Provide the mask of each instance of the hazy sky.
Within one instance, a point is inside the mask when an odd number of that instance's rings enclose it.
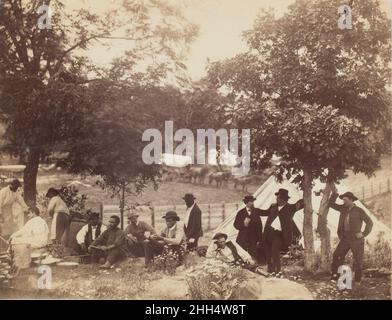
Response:
[[[183,7],[186,17],[201,28],[199,36],[195,42],[191,44],[189,56],[186,62],[189,72],[192,78],[197,79],[204,75],[207,58],[211,59],[212,61],[230,57],[240,52],[244,51],[246,47],[241,38],[242,31],[250,28],[260,8],[266,8],[271,7],[275,9],[278,14],[284,12],[289,4],[295,0],[170,0],[168,1],[175,2]],[[109,63],[114,56],[121,54],[127,47],[127,43],[117,42],[115,47],[109,51],[105,48],[92,48],[91,55],[95,63],[100,65]],[[101,12],[114,3],[118,3],[118,0],[66,0],[70,7],[84,7],[96,12]],[[392,0],[382,0],[385,10],[390,9],[390,4]]]

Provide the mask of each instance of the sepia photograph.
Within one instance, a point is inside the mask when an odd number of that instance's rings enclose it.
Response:
[[[392,0],[0,0],[0,300],[112,300],[145,301],[141,313],[148,318],[208,315],[246,316],[253,300],[391,300],[392,286],[391,226],[392,132]]]

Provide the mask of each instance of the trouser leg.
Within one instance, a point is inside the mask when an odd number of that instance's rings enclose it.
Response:
[[[91,248],[91,262],[94,263],[99,263],[99,261],[101,257],[105,257],[104,252],[101,250],[95,248]]]
[[[350,249],[350,245],[348,239],[344,238],[342,238],[336,248],[333,254],[333,258],[331,270],[333,274],[337,274],[338,270],[338,269],[342,264],[343,266],[344,260],[346,255]]]
[[[270,236],[269,236],[266,240],[264,244],[264,249],[266,257],[267,267],[268,265],[268,271],[269,273],[274,272],[273,268],[272,257],[272,244]]]
[[[153,260],[154,256],[159,254],[162,253],[164,246],[164,244],[158,242],[153,240],[149,240],[144,242],[145,260],[146,265],[147,265]]]
[[[280,254],[283,244],[283,237],[281,232],[279,231],[275,231],[274,233],[271,251],[272,251],[272,259],[273,271],[276,272],[280,272],[281,269]]]
[[[112,265],[122,259],[124,256],[121,248],[115,248],[108,250],[106,254],[106,261]]]
[[[355,281],[361,281],[362,275],[363,262],[364,252],[364,240],[363,238],[361,239],[353,239],[351,242],[351,249],[353,254],[354,266],[355,277],[354,278]]]
[[[56,225],[56,241],[61,244],[65,246],[67,245],[68,236],[68,232],[69,224],[68,217],[67,213],[59,212],[57,216]]]

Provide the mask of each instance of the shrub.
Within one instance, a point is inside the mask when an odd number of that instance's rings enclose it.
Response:
[[[214,259],[207,259],[195,267],[189,269],[189,275],[186,276],[186,280],[188,287],[190,299],[195,300],[225,300],[230,299],[235,288],[244,281],[246,280],[246,270],[240,267],[229,265],[221,261]]]
[[[365,250],[364,265],[365,268],[375,268],[377,269],[384,268],[391,271],[391,248],[390,243],[386,240],[384,236],[384,232],[380,232],[378,235],[377,240],[374,244],[369,244],[367,250]]]

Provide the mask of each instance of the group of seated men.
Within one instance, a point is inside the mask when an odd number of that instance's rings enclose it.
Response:
[[[101,268],[112,268],[119,261],[123,259],[127,256],[140,257],[145,257],[145,266],[150,266],[154,257],[162,253],[165,247],[169,246],[176,251],[184,244],[184,233],[182,228],[176,224],[180,219],[175,211],[168,211],[163,217],[166,223],[166,227],[158,235],[153,227],[143,221],[139,221],[137,212],[129,211],[128,216],[128,225],[124,231],[119,228],[120,218],[115,215],[110,217],[107,228],[100,222],[98,213],[94,213],[90,214],[87,225],[81,228],[76,237],[81,254],[91,254],[91,261],[98,264],[102,257],[105,261]]]

